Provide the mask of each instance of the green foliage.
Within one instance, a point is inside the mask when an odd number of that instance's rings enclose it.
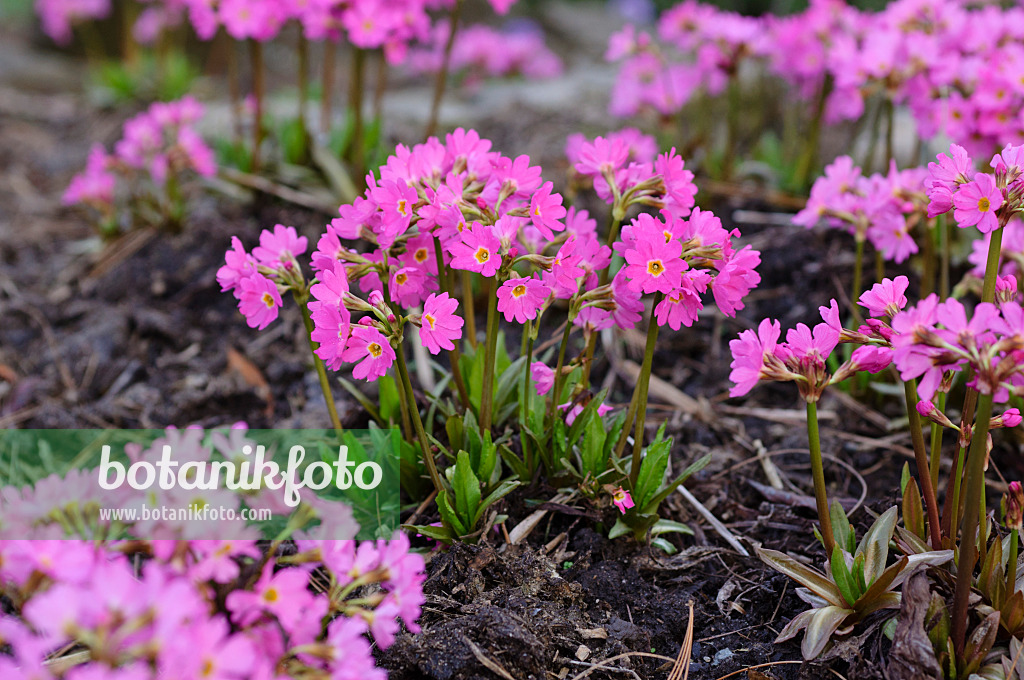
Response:
[[[145,52],[133,61],[116,60],[104,62],[94,69],[90,76],[95,93],[101,101],[110,104],[117,104],[136,101],[174,101],[188,94],[200,73],[183,52],[170,52],[159,57]]]
[[[798,615],[780,633],[777,642],[789,639],[804,631],[801,649],[805,659],[810,660],[820,655],[835,636],[847,634],[869,614],[882,609],[899,608],[900,594],[895,591],[917,566],[942,564],[954,558],[952,550],[917,553],[900,557],[895,563],[888,565],[889,545],[896,529],[898,509],[894,506],[877,518],[859,543],[842,507],[834,502],[830,509],[836,545],[823,573],[781,552],[758,548],[757,555],[770,567],[789,576],[805,589],[802,599],[815,604],[813,608]]]

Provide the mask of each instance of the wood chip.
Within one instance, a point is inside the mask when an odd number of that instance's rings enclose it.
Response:
[[[580,645],[575,653],[576,658],[581,661],[585,661],[591,655],[591,651],[588,647],[584,645]]]
[[[274,405],[272,393],[269,384],[258,367],[242,354],[230,346],[227,351],[227,362],[228,372],[237,372],[246,384],[255,389],[258,396],[266,402],[265,415],[273,415]]]
[[[608,634],[605,628],[601,627],[585,629],[576,628],[576,632],[580,634],[585,639],[599,639],[603,640],[608,639]]]

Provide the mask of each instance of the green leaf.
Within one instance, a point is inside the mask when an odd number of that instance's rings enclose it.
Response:
[[[842,505],[837,501],[833,501],[829,507],[829,512],[832,525],[834,539],[838,545],[848,552],[853,553],[855,545],[855,533],[852,529]]]
[[[456,536],[463,536],[469,534],[470,531],[452,508],[447,489],[441,491],[436,500],[440,515],[444,524],[451,529],[452,533]]]
[[[912,478],[910,470],[909,463],[905,462],[901,472],[901,477],[900,484],[901,494],[905,496],[907,485]]]
[[[967,677],[978,670],[994,644],[999,628],[1000,612],[992,612],[974,629],[965,644],[962,662],[963,666],[960,670],[960,677]]]
[[[909,560],[907,556],[903,556],[900,561],[889,567],[876,579],[870,585],[851,605],[862,617],[871,610],[873,604],[881,600],[882,596],[890,590],[897,578],[907,567]]]
[[[807,623],[801,648],[804,659],[809,660],[816,658],[824,649],[835,632],[841,627],[843,623],[854,611],[838,606],[829,606],[814,610]]]
[[[586,425],[581,450],[581,477],[585,477],[588,473],[592,478],[597,478],[607,470],[607,456],[605,452],[606,432],[603,424],[600,418],[590,417]]]
[[[447,542],[451,542],[457,538],[448,527],[443,526],[417,525],[402,525],[403,529],[415,531],[417,533],[426,537]]]
[[[647,508],[647,502],[656,492],[661,485],[667,468],[671,441],[657,441],[646,448],[646,454],[643,458],[637,479],[636,487],[633,492],[635,502],[638,507]]]
[[[400,415],[400,399],[398,389],[394,380],[391,375],[387,374],[378,378],[378,383],[380,410],[380,416],[388,422],[393,423],[397,422]]]
[[[629,533],[630,533],[631,529],[623,520],[620,516],[609,532],[609,539],[613,540]]]
[[[508,494],[521,484],[519,481],[509,481],[507,480],[503,482],[479,504],[479,507],[473,519],[474,526],[478,523],[486,509],[493,504]]]
[[[856,551],[857,555],[864,554],[865,563],[864,576],[867,583],[873,582],[885,570],[888,553],[888,545],[893,535],[897,519],[897,508],[893,506],[879,517],[864,536]]]
[[[758,557],[770,567],[788,576],[831,604],[840,607],[845,607],[846,603],[840,591],[834,583],[823,574],[813,568],[803,564],[783,553],[759,547],[755,549]]]
[[[473,472],[468,453],[459,450],[452,479],[452,486],[455,497],[455,510],[466,527],[466,533],[471,533],[475,525],[475,520],[481,499],[480,482]]]
[[[852,578],[844,557],[844,552],[838,544],[834,547],[832,556],[829,563],[834,582],[848,605],[852,607],[860,595],[854,579]]]
[[[706,454],[688,467],[683,473],[663,487],[652,497],[642,509],[643,512],[656,512],[659,505],[673,492],[691,476],[706,466],[711,460],[711,454]]]
[[[693,535],[693,531],[688,525],[675,521],[664,519],[659,519],[651,529],[651,534],[655,536],[666,533],[680,533],[688,535]]]
[[[342,386],[370,415],[381,427],[386,427],[389,423],[383,419],[373,402],[368,398],[351,382],[339,376],[337,379]]]
[[[928,540],[925,531],[925,523],[923,503],[916,480],[911,477],[904,487],[902,504],[903,514],[903,523],[907,530],[913,533],[923,540]]]
[[[663,538],[655,537],[650,540],[652,545],[660,549],[668,555],[672,555],[679,551],[674,544]]]

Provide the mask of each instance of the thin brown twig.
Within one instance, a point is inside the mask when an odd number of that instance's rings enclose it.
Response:
[[[689,613],[688,622],[685,636],[677,658],[667,680],[687,680],[692,656],[694,628],[694,601],[691,599],[688,603]]]
[[[636,656],[655,659],[675,663],[674,658],[652,653],[640,652],[625,652],[595,664],[586,670],[575,676],[570,680],[581,680],[597,670],[609,667],[610,664],[621,659]]]
[[[800,660],[786,660],[780,661],[769,662],[752,666],[734,671],[718,678],[715,680],[723,680],[751,670],[781,665],[805,664],[807,662]],[[841,680],[847,680],[844,676],[834,669],[826,667],[828,671]]]

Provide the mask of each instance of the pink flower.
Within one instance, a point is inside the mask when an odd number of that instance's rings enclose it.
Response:
[[[907,305],[907,299],[905,295],[909,282],[908,277],[900,275],[893,279],[885,279],[880,283],[874,284],[871,290],[864,292],[857,302],[867,309],[872,317],[893,317]]]
[[[514,319],[521,324],[536,318],[539,311],[549,298],[551,291],[550,287],[538,279],[532,278],[513,278],[504,282],[497,292],[498,301],[497,309],[505,315],[506,321],[510,321]]]
[[[283,304],[280,294],[275,283],[261,274],[256,273],[240,280],[235,292],[239,300],[239,311],[244,315],[249,326],[258,330],[262,330],[277,318],[279,309]]]
[[[683,273],[683,285],[667,295],[655,309],[656,322],[661,326],[669,325],[673,330],[678,330],[682,326],[690,327],[697,319],[699,312],[704,307],[699,294],[706,291],[707,286],[711,279],[711,275],[705,270],[689,270]]]
[[[553,231],[562,231],[565,227],[559,220],[566,216],[566,210],[562,202],[562,196],[558,194],[552,194],[553,182],[546,182],[532,195],[530,205],[530,216],[532,223],[546,239],[554,239]]]
[[[630,286],[645,293],[661,292],[667,294],[680,287],[682,273],[687,267],[687,263],[681,259],[682,245],[678,240],[665,238],[663,224],[655,220],[635,222],[633,232],[636,241],[625,251],[626,266],[623,271],[631,279]]]
[[[579,151],[579,159],[575,166],[576,171],[583,175],[600,176],[613,173],[627,162],[629,151],[628,145],[620,139],[606,139],[602,137],[596,137],[592,143],[584,143]]]
[[[452,243],[449,249],[453,256],[451,266],[456,269],[465,270],[481,274],[487,277],[493,277],[501,264],[501,244],[492,227],[487,226],[475,221],[468,229],[461,230],[461,239]]]
[[[357,364],[353,369],[353,376],[358,379],[374,380],[386,374],[396,358],[395,352],[388,340],[376,327],[364,325],[355,325],[352,330],[350,337],[341,355],[343,361]]]
[[[437,354],[443,349],[452,351],[455,347],[453,341],[458,340],[462,337],[462,329],[465,321],[454,313],[458,306],[458,301],[449,297],[446,292],[439,295],[435,294],[430,295],[424,303],[423,312],[421,316],[420,338],[426,348],[433,354]]]
[[[549,367],[541,361],[534,361],[531,365],[531,378],[534,382],[537,393],[540,396],[544,395],[554,387],[554,370]]]
[[[769,319],[763,319],[757,331],[745,329],[738,338],[730,341],[730,349],[733,355],[729,379],[736,384],[730,391],[730,397],[737,397],[747,394],[765,375],[764,368],[765,358],[774,353],[781,333],[780,322]]]
[[[620,486],[612,493],[613,502],[621,513],[625,514],[628,508],[634,508],[634,502],[629,492],[625,490]]]
[[[305,570],[296,568],[285,568],[275,573],[273,563],[268,563],[264,569],[259,579],[251,591],[238,590],[230,593],[226,601],[227,609],[231,612],[233,621],[241,625],[247,625],[256,621],[265,613],[274,614],[287,631],[298,625],[304,614],[304,609],[310,606],[314,598],[313,594],[308,590],[309,576]]]
[[[308,242],[306,237],[300,237],[294,227],[277,224],[272,231],[263,229],[260,236],[260,245],[253,250],[253,255],[260,263],[272,268],[283,267],[288,268],[294,265],[296,258],[306,252]]]
[[[225,253],[225,265],[220,268],[216,275],[217,281],[221,286],[221,292],[233,290],[237,287],[242,279],[250,277],[256,273],[256,259],[245,250],[237,236],[232,236],[231,242],[232,248]]]
[[[343,306],[326,304],[311,312],[311,318],[314,324],[314,328],[311,334],[311,339],[319,345],[315,352],[330,370],[339,370],[343,361],[342,357],[351,327],[349,310]]]
[[[422,300],[428,288],[434,288],[433,282],[422,268],[411,267],[403,267],[392,272],[389,284],[389,290],[392,301],[408,308],[417,306]]]
[[[992,176],[984,173],[978,173],[972,182],[961,185],[958,191],[953,195],[954,217],[960,227],[977,226],[982,233],[990,233],[999,227],[999,220],[994,213],[1002,206],[1003,197]]]

